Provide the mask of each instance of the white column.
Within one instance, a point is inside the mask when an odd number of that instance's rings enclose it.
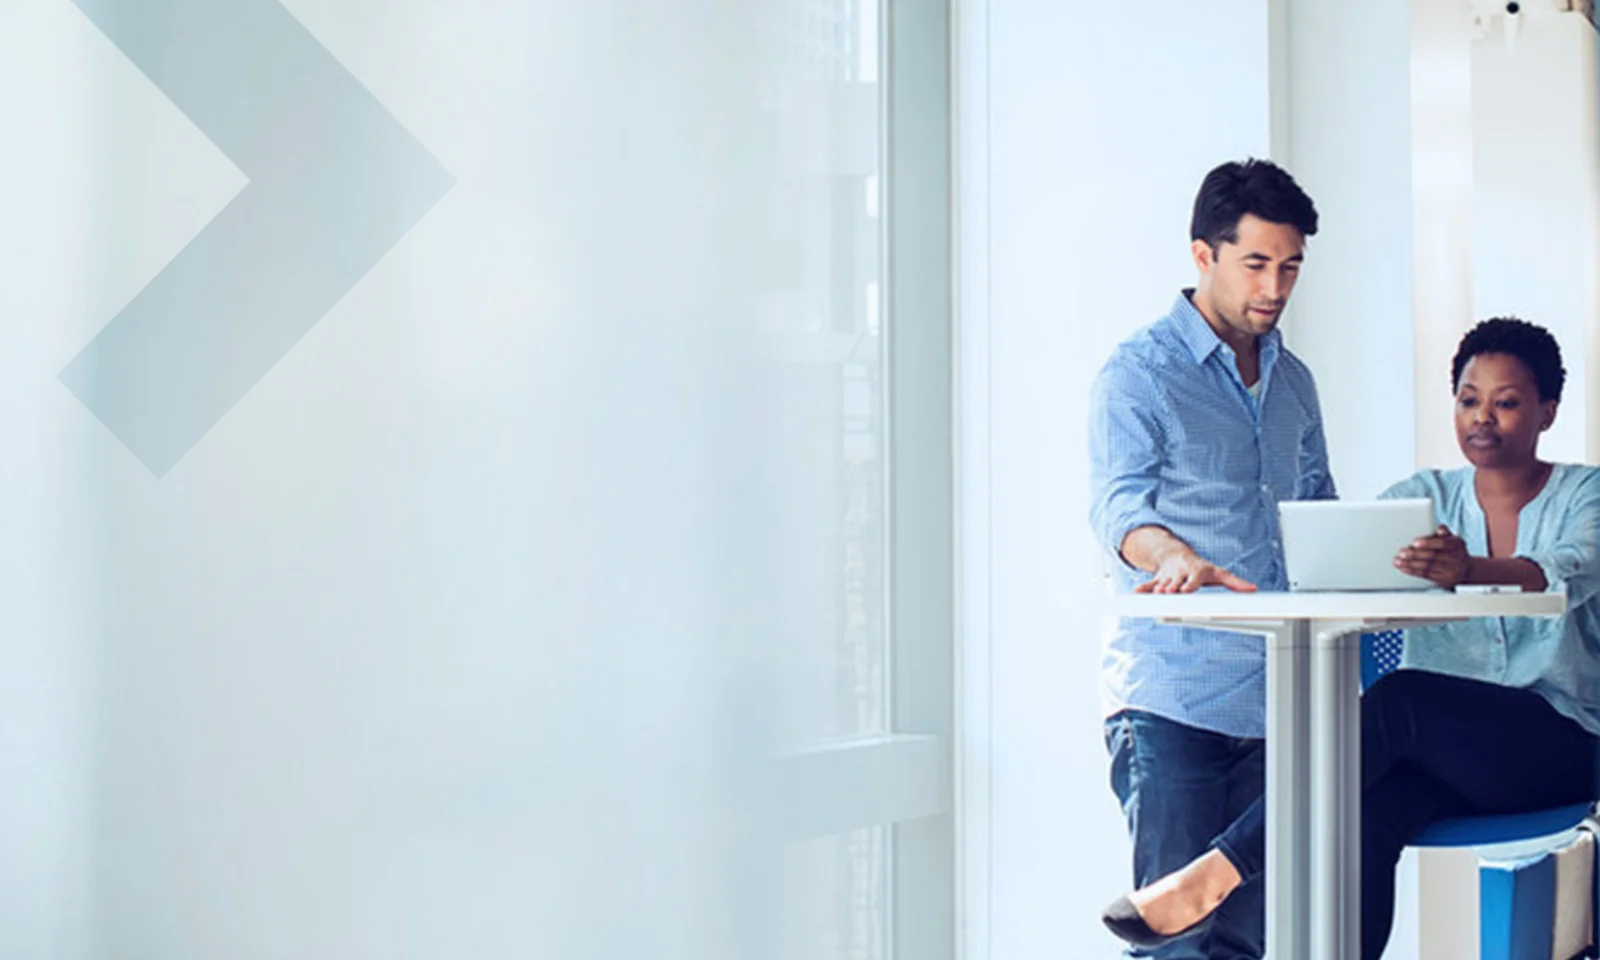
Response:
[[[1390,0],[1353,0],[1335,5],[1308,0],[1275,0],[1270,5],[1273,151],[1318,204],[1320,231],[1308,244],[1306,265],[1284,324],[1289,345],[1311,366],[1319,384],[1335,479],[1345,497],[1371,497],[1412,470],[1413,440],[1409,420],[1396,421],[1391,411],[1407,409],[1411,401],[1412,201],[1409,89],[1409,11]]]
[[[1561,413],[1540,451],[1557,460],[1592,461],[1600,447],[1595,428],[1600,397],[1588,384],[1600,318],[1600,113],[1595,30],[1581,13],[1555,11],[1555,2],[1524,2],[1512,43],[1506,43],[1504,13],[1490,17],[1471,46],[1473,200],[1472,216],[1474,320],[1511,313],[1551,329],[1560,343],[1568,376]]]
[[[1458,0],[1412,0],[1411,73],[1413,213],[1413,320],[1415,388],[1415,461],[1417,466],[1453,466],[1462,462],[1451,428],[1453,409],[1447,369],[1461,334],[1470,326],[1473,318],[1472,231],[1473,157],[1471,15]]]

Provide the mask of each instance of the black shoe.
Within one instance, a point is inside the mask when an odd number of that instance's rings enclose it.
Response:
[[[1159,934],[1149,926],[1126,895],[1120,897],[1102,912],[1102,920],[1112,933],[1134,946],[1148,948],[1159,947],[1187,936],[1197,931],[1204,919],[1184,929],[1172,934]]]

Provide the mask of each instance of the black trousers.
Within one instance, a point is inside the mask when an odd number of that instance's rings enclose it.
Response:
[[[1416,670],[1399,670],[1382,677],[1362,699],[1362,960],[1379,960],[1388,941],[1393,919],[1396,868],[1403,849],[1433,822],[1448,817],[1519,813],[1600,799],[1597,765],[1600,739],[1550,706],[1542,696],[1526,690]],[[1265,803],[1259,798],[1213,842],[1248,880],[1259,875],[1265,867]]]

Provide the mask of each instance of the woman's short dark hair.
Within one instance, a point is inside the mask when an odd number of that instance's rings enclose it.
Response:
[[[1542,401],[1559,401],[1566,377],[1559,346],[1554,336],[1544,328],[1517,318],[1508,316],[1492,318],[1479,323],[1462,338],[1452,364],[1452,392],[1459,390],[1461,377],[1467,363],[1476,356],[1484,354],[1504,354],[1517,357],[1532,372]]]
[[[1270,161],[1252,158],[1241,162],[1229,162],[1212,169],[1204,179],[1196,196],[1191,223],[1191,240],[1204,240],[1214,249],[1223,243],[1237,242],[1239,221],[1248,214],[1269,222],[1294,226],[1305,238],[1317,233],[1318,214],[1312,201],[1287,172]]]

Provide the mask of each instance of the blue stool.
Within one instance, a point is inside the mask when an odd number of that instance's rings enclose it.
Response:
[[[1578,827],[1595,812],[1595,803],[1581,803],[1519,814],[1450,818],[1433,823],[1411,845],[1417,847],[1448,848],[1472,848],[1530,841],[1559,835]],[[1480,923],[1482,960],[1538,955],[1536,944],[1550,942],[1549,917],[1512,886],[1518,881],[1511,872],[1491,874],[1486,870],[1481,873]],[[1402,631],[1390,631],[1362,636],[1361,680],[1363,691],[1399,665],[1403,642]],[[1548,866],[1530,863],[1526,869],[1520,868],[1516,876],[1527,875],[1527,883],[1554,879],[1544,877]],[[1517,921],[1527,915],[1526,923]],[[1549,957],[1547,945],[1543,956]]]

